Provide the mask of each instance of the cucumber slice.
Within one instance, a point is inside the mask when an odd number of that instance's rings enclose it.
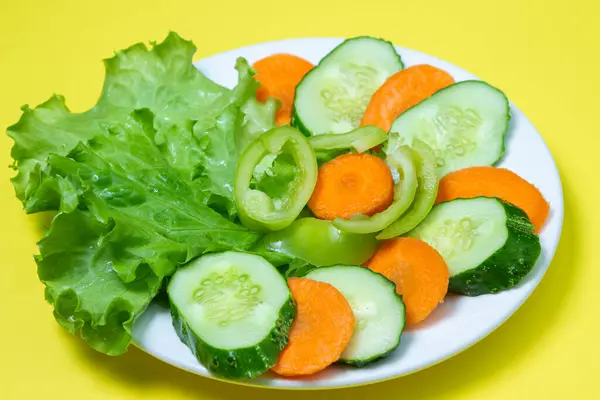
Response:
[[[405,307],[401,298],[396,292],[395,284],[383,276],[364,267],[354,266],[334,266],[314,269],[306,275],[306,278],[329,283],[338,289],[348,301],[354,313],[356,322],[353,337],[341,357],[339,361],[357,366],[363,366],[387,355],[397,348],[400,342],[400,337],[405,325]]]
[[[399,133],[400,144],[411,145],[414,139],[420,139],[433,148],[440,178],[451,171],[471,166],[492,165],[500,159],[504,151],[504,138],[510,118],[509,104],[505,95],[499,90],[481,81],[464,81],[448,86],[400,115],[393,123],[390,131]]]
[[[382,85],[389,76],[403,69],[403,63],[390,42],[370,37],[358,37],[344,41],[321,60],[319,64],[306,75],[296,88],[292,120],[292,124],[308,136],[326,133],[344,133],[357,128],[373,93]]]
[[[413,229],[427,216],[434,204],[437,195],[439,182],[436,170],[435,157],[430,147],[416,138],[413,142],[413,159],[415,163],[418,184],[414,200],[406,212],[397,220],[377,235],[377,239],[382,240],[399,236]]]
[[[447,263],[450,273],[449,291],[471,296],[498,292],[511,288],[520,282],[532,269],[541,252],[539,237],[534,232],[534,227],[524,212],[518,208],[497,198],[478,197],[471,199],[458,199],[436,205],[425,219],[408,235],[425,241],[437,250]]]
[[[167,290],[170,301],[174,327],[179,337],[192,351],[198,359],[211,373],[227,378],[252,378],[265,372],[275,365],[279,354],[288,342],[288,334],[295,315],[295,307],[288,286],[283,278],[274,267],[260,256],[236,252],[223,253],[206,255],[178,269],[169,282]]]

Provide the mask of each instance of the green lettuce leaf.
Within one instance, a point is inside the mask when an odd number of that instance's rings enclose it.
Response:
[[[303,277],[307,274],[314,269],[319,267],[312,264],[307,261],[300,258],[294,258],[289,264],[287,268],[284,272],[284,274],[287,278],[292,277]]]
[[[294,158],[290,155],[285,153],[274,155],[266,155],[263,159],[257,166],[254,171],[251,185],[252,189],[256,189],[265,193],[275,201],[282,199],[288,195],[288,193],[294,189],[290,186],[299,172],[296,166]]]
[[[163,278],[172,274],[177,266],[206,252],[248,249],[260,236],[228,220],[202,202],[192,185],[167,163],[155,141],[157,135],[153,114],[147,110],[134,111],[123,123],[111,128],[107,136],[100,135],[78,145],[65,156],[50,154],[47,167],[42,171],[42,183],[27,202],[27,208],[34,212],[40,209],[61,209],[46,238],[41,241],[38,262],[40,279],[46,284],[47,300],[54,305],[56,320],[71,332],[77,333],[93,347],[109,354],[118,354],[124,351],[130,339],[131,322],[142,312],[157,293]],[[183,124],[178,131],[193,130],[193,125]]]
[[[241,127],[236,136],[236,143],[239,153],[243,152],[249,144],[257,138],[263,133],[275,127],[275,115],[279,105],[279,101],[271,97],[264,104],[259,102],[254,98],[249,99],[242,107],[243,119]]]
[[[276,108],[272,101],[265,104],[256,101],[255,96],[258,84],[253,77],[254,72],[245,60],[239,58],[235,66],[238,72],[238,84],[227,96],[229,100],[224,108],[220,110],[218,115],[211,114],[194,120],[193,130],[176,125],[160,135],[157,142],[168,162],[181,173],[184,178],[192,182],[196,190],[200,192],[204,202],[217,211],[233,219],[237,215],[233,193],[233,181],[239,155],[248,144],[265,131],[274,127],[274,119]]]
[[[162,135],[157,141],[168,163],[188,181],[193,181],[203,200],[234,220],[236,213],[231,184],[233,179],[237,157],[247,142],[273,126],[275,107],[272,102],[263,105],[254,99],[258,84],[252,76],[254,72],[245,60],[239,59],[236,65],[239,77],[238,85],[232,90],[221,87],[207,78],[192,65],[192,57],[196,49],[192,43],[184,40],[174,33],[170,33],[164,42],[147,49],[144,44],[137,44],[117,53],[105,62],[106,76],[104,86],[98,102],[92,109],[80,114],[70,113],[62,96],[55,96],[34,109],[24,106],[22,118],[6,132],[15,141],[11,154],[18,174],[12,180],[18,198],[26,204],[43,179],[42,171],[46,166],[50,154],[66,155],[78,144],[99,135],[105,135],[109,127],[119,123],[135,109],[147,108],[155,114],[155,127]],[[182,122],[194,125],[193,135],[184,136],[190,130],[174,135],[170,133],[181,129]]]
[[[34,109],[24,106],[22,118],[7,130],[14,141],[12,153],[17,174],[13,180],[16,193],[28,213],[58,211],[44,239],[39,243],[40,255],[36,257],[39,276],[46,286],[46,298],[53,306],[56,320],[71,333],[78,334],[94,348],[108,354],[119,354],[125,351],[131,339],[132,324],[158,292],[165,278],[173,273],[179,265],[206,252],[249,249],[260,236],[231,221],[237,218],[232,190],[237,158],[246,145],[274,125],[275,102],[260,104],[255,99],[257,84],[252,77],[254,72],[244,59],[237,60],[238,85],[232,90],[221,87],[208,79],[191,64],[194,45],[171,32],[164,42],[149,49],[139,43],[105,61],[106,80],[97,106],[81,114],[70,113],[61,96],[56,96]]]
[[[177,243],[184,245],[185,253],[175,259],[179,262],[184,262],[205,252],[249,248],[260,236],[226,219],[202,202],[202,194],[198,193],[190,182],[186,182],[165,160],[155,141],[157,134],[152,113],[147,110],[137,110],[121,124],[111,128],[107,136],[97,136],[86,143],[80,143],[66,156],[51,154],[48,159],[48,165],[42,172],[42,183],[26,204],[27,209],[33,212],[49,209],[58,209],[64,212],[72,212],[77,209],[89,210],[96,219],[106,224],[111,218],[122,217],[144,225],[144,229],[157,233]],[[135,275],[135,270],[121,269],[114,265],[115,269],[123,281],[130,281]],[[178,130],[193,129],[188,123]]]
[[[54,305],[54,315],[59,324],[73,334],[79,334],[92,348],[110,355],[116,355],[125,352],[131,340],[131,330],[134,319],[144,310],[158,291],[164,275],[171,272],[173,265],[154,265],[163,262],[154,255],[157,249],[163,253],[168,250],[175,254],[183,252],[182,246],[150,231],[145,231],[130,220],[112,219],[106,223],[101,222],[88,212],[76,211],[69,213],[60,213],[56,216],[46,237],[39,242],[40,255],[36,257],[39,277],[46,286],[45,292],[47,301]],[[114,264],[138,264],[135,278],[126,283],[119,278],[114,268]],[[162,271],[161,275],[156,275],[152,269]]]

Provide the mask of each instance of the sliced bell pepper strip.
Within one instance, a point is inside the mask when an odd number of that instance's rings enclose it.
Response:
[[[240,157],[236,171],[234,186],[234,196],[242,224],[248,228],[259,231],[273,231],[285,228],[294,221],[305,206],[309,199],[316,183],[318,169],[315,154],[306,137],[294,128],[287,126],[283,126],[271,130],[260,136],[247,147]],[[293,157],[298,172],[288,187],[288,193],[276,202],[264,192],[251,188],[254,168],[267,156],[284,153]]]
[[[353,148],[358,152],[364,152],[384,142],[387,138],[386,132],[375,126],[364,126],[343,134],[325,134],[309,137],[309,142],[315,150],[328,150]]]
[[[322,164],[334,158],[351,150],[362,153],[376,147],[380,144],[387,140],[387,135],[385,131],[375,126],[364,126],[343,134],[325,134],[308,137],[309,142],[315,151],[319,164]]]
[[[414,140],[412,144],[413,156],[416,166],[417,177],[418,185],[414,200],[409,209],[397,220],[377,235],[377,239],[383,240],[399,236],[413,229],[425,218],[432,208],[435,202],[437,196],[439,181],[435,156],[432,149],[424,142],[420,140]]]
[[[410,147],[403,145],[394,150],[392,153],[388,154],[387,161],[389,165],[399,173],[401,178],[399,183],[394,186],[394,199],[391,205],[385,210],[368,217],[364,215],[357,215],[347,219],[337,218],[333,220],[333,225],[337,228],[346,232],[357,233],[371,233],[381,231],[390,225],[406,212],[413,201],[416,193],[417,185],[416,169],[414,165],[412,151]]]
[[[331,221],[312,218],[302,218],[295,221],[285,229],[265,235],[257,244],[253,250],[258,252],[265,250],[284,254],[304,260],[315,266],[328,266],[341,264],[352,265],[360,265],[367,261],[374,253],[378,245],[374,234],[355,234],[341,231],[333,226]]]

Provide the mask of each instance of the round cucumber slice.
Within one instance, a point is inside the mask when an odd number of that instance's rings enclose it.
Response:
[[[167,288],[175,330],[180,338],[192,351],[198,359],[211,373],[228,378],[252,378],[263,373],[275,365],[280,352],[287,344],[287,336],[295,315],[295,308],[288,286],[283,278],[274,267],[260,256],[236,252],[206,255],[180,268],[172,277]]]
[[[396,292],[395,284],[383,276],[364,267],[354,266],[333,266],[314,269],[306,275],[306,278],[329,283],[338,289],[348,301],[355,315],[355,329],[351,340],[341,357],[341,362],[358,366],[363,366],[371,362],[386,356],[398,347],[405,324],[405,306],[401,298]]]
[[[324,57],[319,64],[306,75],[296,88],[292,124],[308,136],[330,133],[345,133],[357,128],[373,93],[382,85],[389,76],[403,69],[403,64],[390,41],[363,36],[346,40]]]
[[[422,223],[407,235],[424,240],[437,250],[447,263],[450,273],[449,289],[453,292],[473,296],[506,290],[518,284],[532,269],[541,252],[539,238],[534,232],[534,228],[527,216],[522,210],[497,198],[478,197],[473,199],[458,199],[436,205]]]
[[[399,143],[411,145],[414,139],[420,139],[433,149],[440,178],[453,170],[480,165],[492,165],[500,159],[504,151],[504,138],[510,118],[509,104],[505,95],[499,90],[482,81],[462,81],[446,87],[400,115],[394,122],[390,131],[399,133],[397,139]]]

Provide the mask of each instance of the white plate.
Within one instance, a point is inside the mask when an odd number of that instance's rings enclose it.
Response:
[[[464,350],[488,335],[508,318],[521,306],[541,280],[548,267],[557,247],[562,227],[563,215],[563,195],[559,175],[552,157],[541,136],[518,108],[511,104],[512,119],[507,140],[507,149],[505,157],[499,165],[515,172],[538,187],[551,206],[550,216],[541,234],[542,254],[531,273],[514,289],[497,294],[474,297],[451,296],[419,327],[405,331],[398,349],[388,357],[363,368],[333,366],[321,373],[304,379],[288,379],[268,374],[244,384],[282,388],[328,388],[352,386],[380,381],[408,374],[438,363]],[[270,54],[284,52],[294,54],[316,63],[339,43],[341,39],[323,38],[310,38],[279,41],[254,45],[212,56],[199,61],[195,65],[210,78],[223,85],[230,87],[235,85],[237,77],[233,67],[237,57],[244,57],[251,63]],[[212,377],[175,334],[168,309],[153,303],[136,322],[133,332],[134,342],[145,351],[170,364],[207,377]],[[425,63],[438,67],[448,72],[458,81],[477,78],[464,70],[434,57],[412,50],[396,47],[406,66]]]

